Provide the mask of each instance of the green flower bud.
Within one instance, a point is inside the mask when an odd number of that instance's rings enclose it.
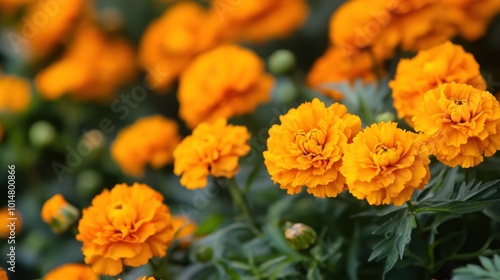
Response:
[[[101,185],[103,180],[101,175],[96,171],[94,170],[89,169],[81,171],[77,176],[76,179],[76,189],[77,191],[80,195],[89,197],[93,195],[98,189]]]
[[[53,142],[57,134],[55,129],[52,124],[46,121],[37,121],[30,127],[29,132],[29,138],[33,146],[39,147],[43,147]]]
[[[204,263],[210,261],[212,258],[213,254],[213,250],[211,247],[202,245],[196,249],[195,255],[197,260],[200,262]]]
[[[285,80],[278,83],[277,83],[274,95],[275,100],[276,100],[281,103],[288,103],[296,99],[298,95],[298,91],[296,87],[290,80],[286,79]]]
[[[293,224],[287,222],[285,233],[285,236],[291,246],[296,250],[303,250],[307,249],[314,244],[316,240],[317,234],[314,229],[304,224],[300,223]]]
[[[387,111],[389,112],[385,112],[376,116],[376,121],[377,123],[382,122],[386,122],[395,121],[396,119],[396,117],[394,113]]]
[[[295,66],[296,60],[295,55],[291,52],[287,50],[277,50],[270,56],[268,62],[271,73],[279,75],[285,74],[290,72]]]

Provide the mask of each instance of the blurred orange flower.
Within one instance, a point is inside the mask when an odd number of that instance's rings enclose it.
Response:
[[[90,24],[82,24],[78,30],[69,48],[60,60],[54,63],[46,69],[40,72],[36,77],[36,84],[43,98],[51,100],[58,98],[64,94],[69,94],[77,100],[107,102],[111,100],[115,95],[115,91],[118,87],[134,78],[136,73],[135,56],[134,51],[131,45],[123,39],[108,36]]]
[[[288,194],[295,194],[300,192],[303,186],[307,186],[307,192],[317,197],[334,197],[344,190],[345,184],[345,178],[340,174],[339,169],[342,164],[342,157],[345,147],[361,129],[361,121],[359,117],[348,113],[347,108],[343,105],[336,103],[328,107],[322,102],[316,98],[311,102],[307,102],[301,105],[296,109],[292,109],[286,114],[280,117],[281,124],[272,126],[269,132],[269,137],[267,141],[267,150],[263,153],[266,167],[274,183],[279,183],[281,189],[286,189]]]
[[[54,1],[38,0],[32,2],[23,18],[22,22],[18,29],[21,40],[27,40],[29,47],[29,55],[35,59],[39,59],[47,55],[54,50],[57,45],[62,44],[67,35],[73,30],[77,23],[83,16],[86,10],[86,6],[93,1],[80,0],[64,1]]]
[[[229,118],[234,116],[252,112],[260,104],[270,100],[270,91],[273,84],[273,78],[264,72],[264,64],[260,58],[250,50],[234,45],[224,45],[198,56],[182,75],[178,95],[180,105],[179,114],[189,127],[193,128],[198,124],[205,121],[209,122],[221,117]]]
[[[0,111],[6,111],[14,113],[18,113],[22,112],[26,110],[30,102],[31,98],[31,93],[30,84],[28,80],[16,76],[8,75],[2,76],[0,72]]]
[[[175,148],[180,142],[181,138],[178,132],[178,126],[176,122],[168,119],[160,115],[152,115],[154,116],[140,118],[135,123],[119,132],[116,139],[111,146],[111,155],[126,175],[138,177],[143,176],[145,167],[148,163],[154,168],[158,169],[173,161],[173,152]]]
[[[301,26],[307,18],[309,8],[306,0],[276,0],[272,1],[266,0],[238,1],[230,0],[212,0],[212,9],[220,22],[220,29],[224,32],[224,36],[231,41],[263,42],[267,40],[285,37]]]
[[[81,264],[72,263],[68,264],[65,264],[57,268],[52,270],[44,276],[43,280],[59,280],[63,279],[80,280],[98,280],[99,276],[92,271],[91,267]]]
[[[339,47],[330,47],[323,56],[316,60],[316,61],[309,73],[308,78],[308,84],[331,98],[339,100],[343,98],[342,93],[328,88],[328,83],[349,82],[352,84],[355,80],[359,78],[366,82],[375,81],[376,75],[374,68],[380,65],[374,65],[374,58],[367,52],[361,52],[347,57]],[[382,72],[384,70],[380,69],[378,71]]]
[[[464,168],[474,167],[483,161],[483,156],[490,157],[500,148],[500,104],[491,93],[477,89],[469,85],[453,83],[444,84],[427,92],[417,109],[413,118],[416,131],[421,132],[430,138],[436,158],[443,163],[452,167],[459,165]]]
[[[395,78],[388,84],[392,90],[393,102],[399,118],[405,118],[408,124],[412,125],[411,119],[414,115],[426,92],[442,84],[452,82],[469,84],[479,89],[486,90],[486,83],[480,73],[480,68],[472,54],[465,52],[461,46],[455,45],[448,41],[429,49],[421,51],[414,57],[410,59],[401,59],[397,67]]]
[[[482,37],[486,32],[488,26],[491,21],[500,11],[500,1],[496,0],[441,0],[451,7],[452,22],[456,25],[461,36],[470,41],[476,40]]]
[[[192,134],[184,139],[177,147],[174,152],[174,173],[179,176],[182,175],[179,183],[189,189],[204,188],[207,184],[207,176],[222,177],[231,178],[235,176],[239,168],[238,159],[250,152],[250,147],[247,143],[250,138],[250,135],[245,126],[238,126],[228,125],[226,119],[221,118],[211,123],[201,123],[193,130]]]
[[[42,208],[41,213],[42,220],[50,226],[53,232],[57,233],[61,233],[66,231],[79,217],[79,212],[77,208],[67,202],[64,197],[60,194],[56,194],[45,202]]]
[[[197,224],[186,216],[172,216],[172,222],[175,233],[175,239],[180,240],[180,247],[183,248],[189,247],[195,237],[193,235],[197,228]]]
[[[218,21],[210,15],[209,11],[194,2],[182,2],[176,4],[167,10],[161,17],[150,24],[142,37],[139,50],[139,63],[148,73],[147,79],[152,87],[159,91],[166,90],[171,84],[184,70],[196,55],[214,46],[220,39],[218,33]]]
[[[120,183],[111,190],[105,190],[94,198],[90,207],[83,210],[83,214],[78,227],[79,233],[75,238],[83,243],[82,251],[85,256],[85,263],[91,265],[94,272],[105,275],[114,276],[123,271],[123,265],[137,267],[145,264],[153,257],[165,257],[168,246],[172,243],[174,233],[169,208],[163,202],[163,196],[145,184],[134,183],[131,187]]]
[[[2,207],[4,208],[0,208],[0,238],[6,238],[10,236],[11,234],[10,222],[15,222],[15,234],[19,234],[21,232],[23,225],[23,221],[22,217],[19,212],[20,211],[14,211],[13,214],[15,215],[11,215],[12,211],[7,208],[8,207]],[[9,218],[16,218],[16,220],[9,220]]]
[[[398,128],[395,122],[373,124],[364,130],[355,137],[352,143],[346,147],[343,159],[343,166],[339,169],[346,178],[347,186],[351,194],[360,199],[366,199],[370,205],[391,204],[398,206],[409,200],[415,189],[422,189],[430,178],[429,165],[430,161],[428,150],[416,134]]]
[[[6,271],[2,268],[0,266],[0,280],[8,280],[8,276]]]
[[[15,12],[17,10],[23,6],[29,4],[29,3],[35,1],[33,0],[0,0],[0,14],[7,14]]]

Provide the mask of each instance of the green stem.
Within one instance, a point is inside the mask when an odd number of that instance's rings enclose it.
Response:
[[[429,279],[434,269],[434,255],[433,250],[430,249],[428,244],[425,241],[423,229],[418,219],[417,214],[416,216],[417,211],[416,207],[413,205],[411,201],[407,201],[406,203],[411,213],[414,217],[416,223],[417,233],[420,242],[427,253],[428,259],[429,259],[429,263],[425,266],[426,268],[424,279]]]
[[[260,233],[256,225],[255,219],[253,217],[249,208],[248,203],[243,195],[243,194],[239,187],[236,183],[234,179],[230,179],[228,189],[234,202],[237,206],[245,218],[250,224],[255,233]]]
[[[465,180],[465,184],[468,184],[469,182],[469,169],[467,168],[464,169]]]

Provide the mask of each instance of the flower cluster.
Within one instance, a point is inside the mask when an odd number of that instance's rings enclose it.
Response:
[[[143,175],[145,167],[148,163],[153,167],[158,169],[173,161],[173,151],[181,139],[178,133],[178,126],[176,122],[165,118],[159,115],[155,115],[138,119],[135,123],[125,129],[121,130],[111,147],[111,154],[113,158],[127,175],[139,177]]]
[[[85,256],[85,263],[90,265],[95,273],[114,276],[123,271],[123,265],[137,267],[145,264],[153,257],[165,257],[167,248],[174,238],[174,230],[169,209],[163,202],[163,196],[146,185],[135,183],[131,186],[122,183],[109,190],[105,190],[94,198],[91,206],[84,210],[78,228],[79,233],[75,238],[83,243],[82,251]]]

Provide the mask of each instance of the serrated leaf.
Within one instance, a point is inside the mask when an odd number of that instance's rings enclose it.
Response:
[[[458,269],[453,270],[453,276],[452,280],[460,280],[464,279],[471,280],[500,279],[500,258],[498,255],[494,255],[493,260],[483,256],[479,256],[479,260],[482,266],[477,265],[473,264],[469,264],[464,267],[456,268]]]
[[[500,271],[500,256],[498,255],[494,255],[494,263],[496,270]]]
[[[479,256],[479,259],[481,264],[484,268],[485,269],[490,272],[496,272],[496,271],[495,267],[493,263],[490,259],[483,256]]]
[[[480,211],[489,207],[499,202],[500,200],[488,200],[486,201],[436,201],[419,204],[419,206],[416,210],[416,212],[433,212],[448,213],[460,215]]]
[[[307,273],[307,280],[320,280],[324,279],[319,270],[316,266],[314,267],[309,269]]]

